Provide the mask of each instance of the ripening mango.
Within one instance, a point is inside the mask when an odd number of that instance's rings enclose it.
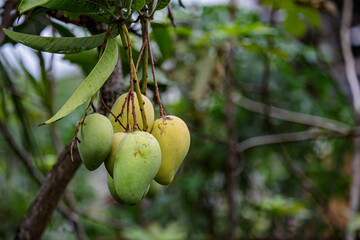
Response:
[[[107,170],[111,177],[113,177],[113,172],[114,164],[116,157],[117,150],[120,142],[127,133],[123,132],[118,132],[114,134],[113,142],[112,145],[111,150],[108,156],[104,162],[104,164]]]
[[[119,145],[116,156],[113,173],[115,189],[122,202],[130,205],[138,203],[141,200],[149,185],[155,176],[159,169],[161,161],[161,152],[159,144],[155,138],[150,133],[139,131],[128,133],[122,140]]]
[[[113,129],[111,123],[108,118],[100,114],[95,113],[86,117],[83,124],[81,126],[78,135],[80,142],[77,143],[80,156],[86,168],[91,171],[97,169],[105,160],[110,152],[113,141]]]
[[[156,138],[159,143],[161,150],[162,155],[161,164],[160,168],[155,178],[157,182],[163,185],[167,185],[171,183],[179,167],[186,156],[188,152],[190,145],[190,134],[187,126],[183,120],[175,116],[169,115],[160,118],[155,121],[152,130],[152,135]]]
[[[146,121],[148,125],[147,132],[150,132],[154,121],[154,109],[152,104],[150,100],[146,96],[142,95],[142,97],[144,104],[144,109],[146,117]],[[109,115],[109,120],[110,120],[115,132],[124,132],[125,130],[122,126],[126,127],[127,123],[127,111],[128,107],[126,102],[123,112],[122,116],[118,118],[122,124],[119,124],[119,122],[115,122],[115,119],[113,115]],[[112,111],[115,116],[118,116],[121,112],[124,103],[128,93],[124,93],[117,99],[113,106]],[[136,118],[139,129],[137,130],[144,130],[144,126],[140,109],[136,94],[134,94],[134,99]],[[130,129],[133,130],[134,120],[132,113],[132,103],[130,100],[129,107]]]

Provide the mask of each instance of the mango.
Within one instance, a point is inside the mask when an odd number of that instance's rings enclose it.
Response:
[[[96,113],[89,115],[85,118],[84,122],[81,126],[78,135],[80,142],[77,143],[80,156],[86,168],[91,171],[97,169],[105,160],[110,152],[112,146],[113,140],[113,129],[111,123],[108,118],[100,114]]]
[[[117,150],[120,142],[126,135],[126,133],[124,132],[118,132],[114,134],[114,136],[112,146],[110,152],[108,156],[104,162],[105,167],[110,175],[112,178],[113,176],[113,172],[114,164],[116,157]]]
[[[121,200],[116,192],[113,178],[111,177],[109,173],[107,173],[107,183],[109,191],[114,200],[121,204],[123,204],[125,203]],[[141,199],[143,199],[148,193],[150,188],[150,184],[149,184],[144,193]],[[134,205],[133,203],[132,205]]]
[[[142,97],[144,104],[144,108],[146,119],[148,125],[147,132],[150,132],[154,121],[154,109],[152,104],[150,100],[146,96],[142,95]],[[113,106],[112,111],[115,116],[117,116],[121,113],[122,107],[125,101],[126,97],[128,93],[124,93],[117,99]],[[144,130],[144,126],[140,109],[136,94],[134,94],[134,99],[136,118],[139,129],[137,130]],[[118,123],[120,122],[115,122],[115,117],[110,114],[108,119],[110,120],[115,132],[123,132],[126,130]],[[118,118],[125,128],[127,124],[127,111],[128,107],[126,102],[123,112],[122,116]],[[130,100],[129,107],[130,127],[130,131],[133,129],[134,121],[132,113],[132,103]]]
[[[109,173],[107,173],[107,183],[109,191],[114,200],[115,200],[120,203],[123,203],[119,197],[118,196],[115,189],[114,182],[113,178],[111,177]]]
[[[177,171],[188,152],[190,145],[190,134],[187,126],[183,120],[175,116],[170,115],[159,118],[155,121],[152,130],[152,135],[156,138],[159,143],[161,150],[162,155],[161,164],[160,168],[155,178],[157,182],[163,185],[167,185],[171,183]]]
[[[125,203],[130,205],[138,203],[141,200],[149,185],[154,178],[159,169],[161,162],[161,150],[158,142],[152,135],[146,132],[137,131],[128,133],[122,140],[119,145],[115,160],[113,173],[115,189],[120,199]]]

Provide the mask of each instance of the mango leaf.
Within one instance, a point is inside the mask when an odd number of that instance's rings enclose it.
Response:
[[[3,28],[6,35],[15,41],[37,50],[42,51],[56,53],[74,53],[81,52],[87,50],[92,49],[101,45],[105,37],[106,33],[95,35],[88,37],[83,37],[79,38],[75,37],[44,37],[16,32]]]
[[[141,10],[145,5],[145,0],[133,0],[132,9],[133,12]]]
[[[91,72],[73,94],[55,115],[45,122],[45,124],[49,124],[54,122],[68,115],[72,112],[78,107],[84,103],[96,93],[105,82],[111,74],[117,62],[118,56],[118,50],[116,42],[113,38],[109,38],[105,50],[99,61]]]
[[[23,0],[20,4],[18,8],[19,11],[21,15],[22,14],[37,7],[44,7],[52,9],[56,9],[65,11],[83,13],[100,13],[100,9],[95,1],[83,0],[84,1],[72,0]]]
[[[154,37],[158,45],[163,58],[162,60],[164,60],[170,57],[173,51],[173,41],[170,34],[169,30],[166,25],[152,22],[151,25]]]
[[[301,6],[297,7],[297,9],[301,14],[305,16],[308,22],[314,27],[319,27],[321,23],[321,20],[319,12],[315,9],[308,7],[300,7]]]
[[[156,10],[160,10],[166,7],[167,7],[168,3],[169,5],[170,0],[159,0],[156,7]]]
[[[67,28],[62,25],[55,22],[51,21],[51,24],[57,31],[62,37],[75,37],[75,35]]]
[[[97,62],[98,58],[98,54],[96,49],[92,49],[92,50],[85,51],[80,53],[71,54],[67,54],[62,58],[65,60],[69,60],[71,63],[78,64],[82,69],[85,74],[86,75],[90,74],[90,73],[95,66]]]

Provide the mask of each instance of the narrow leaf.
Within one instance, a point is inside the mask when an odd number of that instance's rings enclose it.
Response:
[[[99,13],[100,11],[99,7],[91,1],[65,0],[40,0],[42,1],[36,0],[23,0],[20,4],[18,8],[18,9],[21,15],[22,14],[37,7],[44,7],[48,8],[55,9],[72,12],[85,13]]]
[[[4,28],[3,29],[6,35],[15,41],[37,50],[42,51],[56,53],[75,53],[84,51],[92,49],[101,45],[105,37],[106,33],[95,35],[88,37],[83,37],[79,38],[75,37],[43,37],[39,36],[15,32]]]
[[[54,116],[45,122],[45,124],[49,124],[54,122],[68,115],[94,95],[95,95],[111,74],[117,62],[118,56],[118,51],[116,42],[113,38],[109,38],[104,52],[100,59],[92,71],[74,93]]]
[[[162,60],[165,60],[172,56],[173,48],[173,41],[170,33],[169,30],[166,25],[152,22],[151,25],[154,37],[158,45],[163,58]]]

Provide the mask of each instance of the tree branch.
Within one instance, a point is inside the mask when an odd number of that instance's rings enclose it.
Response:
[[[342,50],[345,66],[345,71],[352,95],[353,105],[355,113],[355,120],[356,124],[360,124],[360,89],[359,80],[356,73],[355,63],[351,48],[350,35],[350,30],[352,18],[353,4],[353,0],[343,0],[343,7],[340,31],[340,37]],[[348,223],[350,224],[353,220],[355,216],[358,209],[359,201],[359,193],[360,159],[360,137],[353,137],[353,154],[351,164],[351,176],[350,195],[349,204],[350,206],[349,219]],[[355,232],[346,231],[346,240],[355,240]]]
[[[326,129],[343,134],[347,134],[351,131],[351,127],[346,124],[338,121],[326,118],[298,112],[291,111],[275,107],[258,102],[252,100],[245,97],[241,95],[239,100],[235,104],[247,110],[255,112],[264,115],[268,114],[271,117],[287,121]],[[266,108],[269,111],[265,111]]]
[[[13,9],[15,9],[19,1],[20,0],[7,0],[4,4],[3,8],[4,10],[1,17],[2,21],[1,23],[1,27],[8,28],[8,27],[12,26],[15,20],[18,16],[18,12],[16,11],[15,13],[11,13]],[[3,28],[0,28],[0,45],[2,45],[2,44],[5,39],[5,34],[2,29]]]

